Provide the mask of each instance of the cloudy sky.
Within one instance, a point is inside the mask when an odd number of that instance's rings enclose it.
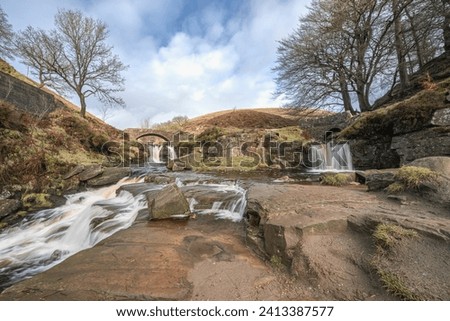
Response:
[[[15,31],[31,26],[44,29],[53,29],[53,18],[58,9],[79,9],[86,15],[102,20],[107,24],[110,32],[108,43],[114,46],[114,51],[129,68],[125,73],[127,89],[121,94],[128,106],[124,109],[115,109],[106,121],[119,128],[139,127],[143,119],[149,118],[152,123],[159,123],[180,115],[191,118],[214,111],[234,108],[279,107],[283,102],[274,99],[272,94],[275,88],[271,69],[275,66],[277,42],[291,33],[297,25],[299,16],[305,13],[309,0],[77,0],[2,0],[1,5]],[[87,111],[100,115],[97,102],[91,101]],[[26,74],[26,68],[16,61],[12,64],[20,71]]]

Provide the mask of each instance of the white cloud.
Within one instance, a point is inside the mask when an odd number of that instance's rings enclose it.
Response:
[[[77,8],[108,23],[110,31],[110,39],[115,51],[130,68],[126,72],[126,91],[121,94],[127,104],[127,109],[118,111],[107,121],[120,128],[138,127],[142,119],[150,117],[153,123],[168,120],[177,115],[192,117],[221,109],[278,106],[280,102],[273,100],[272,95],[275,88],[272,71],[276,57],[277,41],[291,33],[309,1],[289,0],[254,0],[247,2],[234,2],[241,10],[228,13],[222,2],[212,1],[188,16],[184,16],[183,5],[189,3],[177,0],[137,0],[119,1],[103,0],[88,2],[81,2],[49,0],[32,1],[18,0],[7,0],[3,7],[15,29],[22,29],[28,24],[39,27],[51,26],[57,8]],[[24,1],[36,12],[21,12]]]

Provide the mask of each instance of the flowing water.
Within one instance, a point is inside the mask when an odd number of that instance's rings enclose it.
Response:
[[[149,162],[150,164],[154,163],[153,164],[163,163],[161,159],[160,154],[162,149],[162,145],[155,145],[151,144],[150,146],[149,144],[149,149],[150,153]]]
[[[147,211],[146,192],[153,190],[163,189],[163,185],[144,183],[143,177],[125,178],[117,184],[112,186],[83,192],[67,196],[67,200],[64,205],[53,209],[43,210],[31,215],[18,225],[4,230],[0,236],[0,289],[48,269],[81,250],[92,247],[97,243],[120,230],[130,227],[140,212]],[[246,191],[233,181],[217,182],[189,179],[187,184],[181,179],[177,179],[177,183],[190,203],[191,211],[199,215],[214,215],[219,219],[229,219],[235,222],[242,220],[246,205]]]

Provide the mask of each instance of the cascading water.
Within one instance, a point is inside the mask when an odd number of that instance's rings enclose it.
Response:
[[[174,160],[178,157],[177,156],[176,152],[173,146],[168,145],[167,148],[168,148],[168,152],[169,160]]]
[[[322,171],[354,171],[349,143],[342,143],[334,144],[330,142],[326,144],[314,145],[310,146],[309,156],[311,164],[312,164],[311,171],[319,172]]]
[[[149,163],[162,163],[161,159],[160,158],[160,154],[162,149],[162,145],[155,145],[151,144],[150,146],[149,144],[149,153],[150,151]]]
[[[146,210],[147,206],[146,193],[151,190],[162,189],[163,185],[144,183],[143,179],[133,178],[127,178],[113,186],[79,193],[68,196],[66,204],[57,208],[40,211],[32,215],[19,225],[3,230],[0,239],[0,289],[8,286],[23,279],[44,271],[59,263],[70,256],[84,249],[92,247],[102,240],[120,230],[130,227],[141,210]],[[221,219],[229,219],[235,222],[240,221],[243,217],[246,205],[246,191],[233,182],[213,184],[199,182],[186,185],[177,178],[177,184],[190,202],[192,212],[199,214],[212,214]]]

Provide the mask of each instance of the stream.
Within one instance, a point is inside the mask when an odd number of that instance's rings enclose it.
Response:
[[[98,189],[93,189],[66,196],[67,202],[59,207],[44,210],[28,215],[21,223],[4,230],[0,236],[0,290],[10,286],[15,283],[47,270],[80,251],[94,246],[99,242],[119,231],[130,227],[139,215],[145,217],[148,212],[146,195],[149,191],[162,189],[164,185],[144,182],[144,177],[148,172],[159,173],[163,171],[163,167],[154,166],[144,170],[140,169],[135,175],[124,179],[114,185]],[[243,217],[246,206],[246,190],[235,180],[218,179],[211,176],[193,173],[176,173],[176,183],[188,200],[192,212],[198,215],[213,215],[218,219],[228,219],[238,223]]]

